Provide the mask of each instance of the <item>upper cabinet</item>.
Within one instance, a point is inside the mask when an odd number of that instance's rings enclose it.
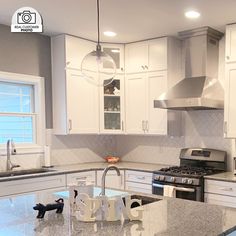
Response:
[[[224,136],[227,138],[236,138],[236,108],[235,104],[236,96],[235,92],[236,88],[236,24],[234,25],[228,25],[226,28],[226,44],[225,46],[226,50],[226,54],[225,63],[226,61],[225,70],[225,92],[224,113]]]
[[[116,65],[116,72],[119,73],[124,73],[124,45],[120,44],[114,44],[102,43],[101,46],[102,46],[102,50],[110,56],[111,56],[114,61]],[[110,68],[106,66],[108,65],[103,65],[103,68],[105,68],[109,69]]]
[[[102,44],[102,49],[113,58],[116,64],[117,73],[112,83],[106,87],[98,86],[86,80],[81,71],[81,64],[84,57],[96,48],[96,43],[90,41],[67,35],[58,35],[60,36],[53,37],[51,42],[52,58],[52,73],[53,95],[53,115],[54,133],[62,135],[71,134],[123,133],[124,129],[124,46],[116,44]],[[109,66],[104,63],[102,68],[109,71]],[[97,68],[90,68],[93,71]]]
[[[70,134],[89,133],[99,133],[99,91],[98,87],[86,81],[79,70],[83,57],[95,48],[95,44],[86,40],[81,39],[66,35],[58,35],[60,36],[53,37],[51,42],[52,58],[52,77],[53,99],[53,119],[54,133],[62,135]],[[66,66],[72,69],[65,70]]]
[[[168,121],[167,110],[163,109],[154,108],[154,100],[159,98],[158,97],[163,93],[167,91],[168,87],[181,79],[181,43],[178,39],[165,37],[156,39],[144,41],[136,43],[132,43],[125,46],[126,75],[125,82],[126,108],[126,134],[140,134],[163,135],[167,135],[168,125]]]
[[[108,44],[104,43],[102,46],[103,51],[112,57],[116,65],[116,74],[112,82],[108,85],[100,88],[100,133],[106,133],[119,134],[124,132],[124,125],[125,127],[124,120],[124,45],[116,44]]]
[[[227,63],[234,62],[236,62],[236,24],[232,24],[234,25],[228,25],[226,28],[226,48],[225,59]]]
[[[162,70],[166,70],[167,68],[167,50],[168,38],[164,37],[165,38],[161,38],[135,43],[127,44],[125,48],[126,71],[126,73],[136,73],[150,71]]]

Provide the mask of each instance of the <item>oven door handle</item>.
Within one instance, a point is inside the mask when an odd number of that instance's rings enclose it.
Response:
[[[174,187],[176,191],[191,192],[195,192],[195,189],[193,188],[189,188],[179,187],[175,187],[174,185]],[[164,185],[153,183],[152,185],[153,187],[164,188]]]
[[[152,186],[155,187],[164,188],[164,185],[153,183],[152,182]]]
[[[179,191],[188,192],[195,192],[195,189],[191,188],[177,187],[175,187],[175,190]]]

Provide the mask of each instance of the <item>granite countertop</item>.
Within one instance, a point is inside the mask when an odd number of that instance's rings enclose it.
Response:
[[[12,180],[25,179],[35,177],[39,177],[55,175],[62,174],[74,173],[78,172],[94,170],[102,170],[106,168],[109,164],[105,162],[99,162],[95,163],[85,163],[70,165],[57,166],[47,169],[50,171],[41,173],[33,174],[21,175],[5,177],[0,177],[0,182],[8,181]],[[148,172],[152,172],[159,169],[163,167],[166,167],[168,165],[156,164],[141,163],[129,162],[120,162],[116,164],[114,164],[114,165],[121,169],[126,170],[132,170]]]
[[[87,236],[93,235],[110,236],[135,235],[150,236],[154,235],[163,236],[206,236],[227,235],[236,229],[236,209],[179,199],[167,198],[144,206],[143,221],[126,222],[122,225],[120,221],[116,222],[101,222],[85,223],[77,221],[75,217],[70,216],[70,211],[68,201],[66,198],[63,214],[56,214],[55,211],[46,212],[44,219],[36,219],[37,212],[32,209],[35,204],[40,202],[45,204],[52,202],[58,198],[51,190],[38,193],[12,197],[7,197],[0,200],[0,235],[12,235],[17,236],[25,235],[29,236],[33,235],[41,236],[80,235]]]
[[[205,179],[216,180],[223,181],[232,182],[236,182],[236,174],[235,176],[233,172],[225,172],[221,173],[212,175],[209,175],[204,177]]]

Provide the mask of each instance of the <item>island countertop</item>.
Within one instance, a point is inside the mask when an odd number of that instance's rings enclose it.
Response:
[[[159,236],[206,236],[227,235],[236,229],[236,209],[223,207],[179,199],[167,198],[144,206],[143,220],[141,222],[137,221],[124,223],[123,225],[119,222],[100,222],[86,223],[77,221],[75,217],[70,216],[69,209],[68,199],[65,199],[65,205],[63,214],[56,214],[55,211],[46,212],[44,219],[40,220],[36,218],[37,212],[32,209],[35,204],[40,202],[45,204],[52,202],[59,197],[52,191],[45,191],[32,194],[28,194],[0,199],[0,235],[29,236],[34,235],[41,236],[80,235],[87,236],[94,235],[111,236],[135,235],[150,236],[154,235]]]

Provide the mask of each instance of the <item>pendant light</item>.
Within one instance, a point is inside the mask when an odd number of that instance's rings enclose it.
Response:
[[[105,86],[111,83],[113,80],[116,74],[116,65],[112,57],[103,51],[102,51],[100,43],[100,19],[99,4],[99,0],[97,0],[97,41],[96,50],[91,52],[84,57],[81,64],[81,70],[82,74],[88,81],[89,82],[98,86]]]

